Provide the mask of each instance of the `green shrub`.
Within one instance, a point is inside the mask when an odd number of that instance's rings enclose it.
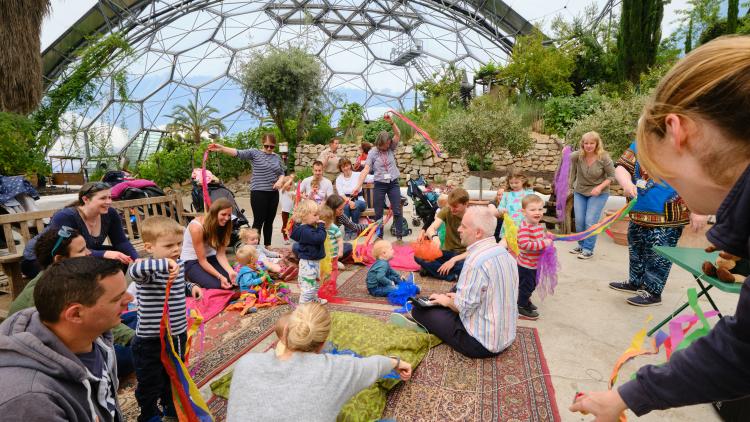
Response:
[[[300,170],[295,172],[295,181],[300,181],[310,176],[312,176],[312,168],[310,167],[305,167]]]
[[[416,142],[412,147],[412,156],[414,159],[421,160],[431,154],[429,148],[425,142]]]
[[[544,104],[544,130],[548,133],[562,136],[572,127],[575,121],[594,112],[600,105],[604,97],[595,91],[589,91],[583,95],[576,97],[569,96],[565,97],[552,97]]]
[[[627,98],[606,98],[594,112],[576,121],[567,133],[566,137],[567,143],[577,144],[583,134],[589,131],[595,131],[600,134],[605,148],[612,158],[616,160],[634,139],[634,133],[646,99],[645,95],[633,95]]]
[[[308,134],[306,141],[310,144],[323,145],[328,144],[332,138],[336,137],[336,131],[330,126],[329,119],[323,119],[312,128]]]
[[[0,112],[0,158],[0,174],[7,175],[15,175],[33,173],[49,174],[51,170],[45,158],[44,153],[41,148],[35,147],[35,133],[33,121],[24,116],[12,113]]]
[[[375,141],[378,135],[382,131],[387,131],[392,137],[393,131],[391,125],[382,118],[376,119],[378,120],[372,121],[366,125],[363,137],[364,141],[371,143]]]
[[[484,157],[484,160],[481,160],[479,156],[475,155],[467,157],[467,165],[470,171],[481,171],[494,169],[494,162],[491,157],[487,156]]]
[[[165,187],[176,183],[180,183],[189,179],[192,171],[191,166],[191,158],[193,150],[192,146],[184,143],[175,145],[173,149],[169,150],[162,150],[153,154],[146,160],[138,163],[136,172],[140,178],[151,180],[160,186]]]

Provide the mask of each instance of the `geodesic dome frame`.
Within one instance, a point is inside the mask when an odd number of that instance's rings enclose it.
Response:
[[[65,77],[70,53],[85,43],[87,34],[122,32],[136,53],[116,66],[128,70],[128,99],[119,98],[112,85],[103,84],[96,95],[101,101],[87,109],[75,111],[73,138],[62,137],[56,146],[59,151],[71,156],[75,147],[86,160],[91,156],[88,135],[94,131],[114,141],[114,152],[139,161],[158,149],[173,106],[192,100],[201,106],[210,105],[216,108],[230,133],[256,126],[260,116],[248,107],[236,75],[239,65],[254,52],[289,43],[302,45],[321,59],[327,70],[326,85],[330,109],[335,111],[347,102],[359,102],[365,106],[368,118],[375,118],[388,108],[409,109],[417,103],[416,83],[429,78],[449,62],[470,73],[484,63],[504,61],[518,35],[530,32],[533,26],[500,0],[287,0],[243,1],[187,0],[178,1],[100,0],[93,8],[44,52],[44,72],[48,84]]]

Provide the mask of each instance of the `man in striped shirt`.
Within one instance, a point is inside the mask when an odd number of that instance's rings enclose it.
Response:
[[[517,258],[519,280],[518,313],[525,318],[535,320],[539,317],[536,306],[529,300],[536,286],[536,277],[538,261],[543,249],[552,245],[552,239],[546,239],[544,227],[540,224],[544,211],[544,200],[535,194],[528,194],[522,200],[522,211],[524,218],[518,232],[518,240],[519,254]]]
[[[441,306],[422,307],[415,306],[412,312],[414,320],[460,353],[470,358],[482,358],[496,356],[508,347],[514,341],[516,333],[518,281],[517,267],[514,259],[506,250],[495,242],[494,235],[496,220],[489,209],[484,207],[469,207],[463,216],[459,230],[461,241],[467,248],[467,255],[457,283],[455,293],[437,294],[430,295],[430,303]]]

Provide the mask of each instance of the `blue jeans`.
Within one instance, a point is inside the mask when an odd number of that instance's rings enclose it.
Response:
[[[463,260],[456,263],[450,271],[444,276],[438,273],[438,269],[446,262],[453,257],[460,254],[456,252],[447,250],[442,250],[443,255],[439,258],[433,261],[427,261],[415,257],[415,262],[419,264],[431,277],[449,281],[456,281],[460,275],[464,262]]]
[[[587,196],[574,191],[574,208],[576,232],[582,232],[589,228],[600,220],[603,209],[609,196],[609,193],[603,193],[597,196]],[[578,242],[579,246],[585,251],[593,252],[596,242],[597,236],[592,236]]]
[[[361,213],[366,210],[367,205],[364,200],[358,199],[353,201],[356,205],[354,209],[350,208],[349,204],[346,204],[343,211],[344,215],[348,217],[356,224],[358,224]]]
[[[402,219],[401,218],[402,212],[400,200],[400,188],[397,180],[394,180],[389,183],[379,182],[374,183],[373,197],[374,207],[374,216],[375,220],[379,220],[383,215],[385,204],[385,197],[388,196],[393,214],[393,224],[397,224],[396,229],[399,233],[402,229],[401,224]]]
[[[368,291],[370,295],[380,297],[387,297],[389,293],[396,290],[397,288],[398,287],[392,285],[390,286],[378,286],[374,288],[368,288]]]

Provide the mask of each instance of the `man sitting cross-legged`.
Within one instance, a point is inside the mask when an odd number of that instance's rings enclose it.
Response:
[[[117,371],[110,329],[120,324],[120,315],[133,298],[126,290],[127,284],[119,261],[88,256],[67,259],[48,267],[34,289],[34,300],[36,307],[19,311],[0,324],[0,415],[0,419],[11,421],[123,421],[117,401]]]
[[[506,249],[495,242],[494,233],[496,221],[489,209],[482,207],[472,207],[465,212],[459,230],[461,240],[467,247],[467,255],[454,293],[434,294],[430,296],[431,307],[414,306],[411,314],[413,321],[400,314],[392,314],[390,322],[413,329],[424,328],[435,335],[458,352],[470,358],[482,358],[496,356],[512,344],[516,336],[518,273],[516,262]]]

